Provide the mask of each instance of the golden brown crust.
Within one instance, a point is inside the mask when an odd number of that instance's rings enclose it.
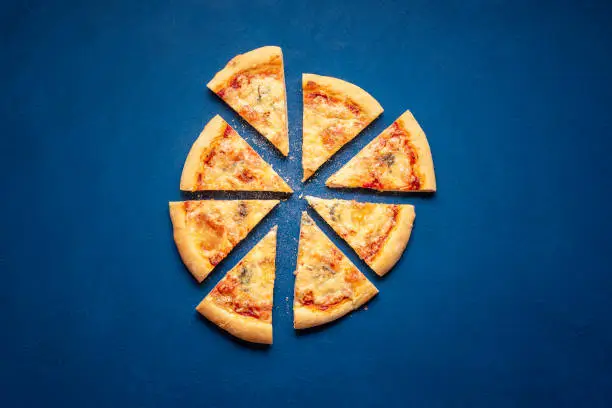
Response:
[[[430,147],[428,141],[424,132],[409,109],[408,110],[398,118],[398,121],[402,127],[410,133],[412,137],[412,141],[418,152],[417,167],[424,177],[424,182],[419,191],[428,192],[436,192],[436,183],[433,160]]]
[[[430,148],[424,132],[414,118],[410,111],[406,111],[402,116],[367,145],[345,165],[326,181],[327,187],[344,188],[368,188],[380,191],[393,191],[434,192],[436,188],[435,172]],[[392,174],[390,169],[393,163],[400,159],[404,162],[400,167],[395,163],[396,172]],[[386,144],[390,140],[394,141],[390,144]]]
[[[344,302],[338,306],[330,308],[326,310],[321,310],[308,306],[294,305],[294,329],[304,329],[313,327],[333,321],[362,306],[378,293],[377,288],[370,282],[366,280],[360,287],[360,294],[350,301]]]
[[[207,86],[227,103],[259,132],[271,142],[284,156],[288,155],[289,148],[286,91],[282,50],[276,46],[265,46],[239,55],[230,60],[225,67],[214,76]],[[274,78],[276,91],[274,100],[283,105],[272,108],[263,106],[259,99],[252,99],[247,102],[238,102],[225,94],[227,89],[240,88],[239,84],[229,85],[234,81],[244,75],[252,75],[262,69],[267,73],[263,74],[270,79]],[[251,85],[251,80],[245,89],[252,89],[254,94],[259,92],[257,85]],[[273,117],[274,121],[267,121]]]
[[[223,132],[227,123],[222,119],[220,115],[216,115],[208,122],[192,146],[189,152],[183,167],[180,183],[180,189],[184,191],[197,191],[197,182],[198,172],[200,168],[202,152],[206,149],[219,134]]]
[[[230,312],[220,307],[210,298],[206,296],[196,308],[198,312],[224,330],[239,338],[250,342],[266,344],[272,344],[272,323],[257,320]]]
[[[214,77],[209,82],[207,86],[210,90],[216,93],[225,87],[230,80],[236,75],[246,70],[252,69],[253,67],[267,63],[276,58],[281,57],[282,59],[282,51],[280,47],[276,46],[264,46],[238,55],[231,59],[223,69],[216,73]]]
[[[384,110],[377,100],[366,91],[360,87],[356,85],[338,78],[313,74],[305,73],[302,76],[302,84],[304,88],[310,80],[320,86],[328,89],[335,93],[344,95],[359,105],[367,117],[371,117],[373,119],[379,116]]]
[[[399,205],[400,209],[398,216],[396,225],[389,235],[386,241],[377,255],[369,265],[378,276],[383,276],[395,265],[402,255],[410,238],[415,217],[414,207],[411,205]]]
[[[186,214],[184,208],[183,202],[169,202],[170,214],[173,226],[174,238],[179,253],[185,265],[198,282],[202,282],[208,275],[214,267],[207,259],[201,256],[194,241],[188,231],[186,225]]]

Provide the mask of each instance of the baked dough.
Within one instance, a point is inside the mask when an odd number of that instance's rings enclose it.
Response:
[[[382,276],[388,272],[400,258],[407,244],[410,237],[415,217],[414,206],[393,204],[369,203],[336,199],[325,199],[307,196],[306,200],[317,212],[355,251],[378,275]]]
[[[217,114],[207,124],[190,150],[183,168],[180,185],[182,191],[222,190],[292,192],[291,188],[287,184],[261,156],[224,120]]]
[[[344,166],[327,180],[326,185],[332,187],[367,188],[382,191],[409,191],[432,192],[436,191],[436,184],[433,161],[429,145],[425,134],[410,111],[406,111],[390,126],[368,144]]]
[[[174,239],[183,262],[198,282],[202,282],[208,275],[226,256],[279,202],[279,200],[203,200],[195,201],[170,202],[169,206],[174,234]]]
[[[303,181],[307,179],[325,162],[343,146],[355,137],[366,127],[383,112],[383,108],[372,96],[360,87],[337,78],[312,74],[303,74],[302,80],[303,98],[303,147],[302,151]]]
[[[281,48],[274,46],[265,46],[234,57],[222,70],[218,72],[206,86],[213,91],[274,145],[283,155],[287,156],[289,150],[286,93],[283,58]]]
[[[294,292],[294,328],[301,329],[316,326],[335,320],[360,307],[378,293],[377,289],[331,241],[318,227],[305,211],[302,215]]]
[[[271,231],[235,266],[224,277],[196,308],[198,312],[221,328],[235,336],[249,342],[272,344],[272,313],[275,272],[276,243],[277,227],[273,227]]]

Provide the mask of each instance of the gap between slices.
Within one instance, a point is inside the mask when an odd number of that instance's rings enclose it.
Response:
[[[358,202],[353,200],[325,199],[309,196],[304,197],[309,204],[332,228],[343,239],[353,248],[360,258],[366,262],[377,275],[383,276],[395,265],[403,253],[410,237],[415,217],[414,205],[406,205]]]
[[[360,87],[337,78],[312,74],[303,74],[302,78],[303,100],[303,147],[302,151],[303,181],[307,180],[324,163],[343,146],[354,138],[366,127],[384,111],[381,105],[368,93]]]
[[[202,200],[194,201],[169,202],[169,206],[176,246],[185,265],[198,282],[202,282],[239,242],[243,240],[256,225],[278,204],[280,200]]]
[[[224,120],[217,114],[206,125],[190,150],[184,165],[180,183],[181,190],[188,191],[218,190],[239,191],[266,191],[291,193],[292,189],[287,184],[259,154]]]
[[[367,145],[345,165],[327,180],[326,185],[330,187],[341,188],[364,188],[382,191],[397,191],[404,192],[408,191],[431,192],[436,191],[436,184],[433,161],[429,145],[425,134],[410,111],[406,111],[392,125],[387,128]]]
[[[237,56],[230,60],[225,67],[214,76],[207,86],[277,148],[284,156],[288,155],[289,145],[286,96],[283,57],[280,47],[272,46],[265,46]]]
[[[376,288],[357,268],[331,241],[319,228],[306,212],[302,212],[294,292],[294,328],[301,329],[312,327],[333,321],[360,307],[379,292]]]
[[[196,308],[198,312],[224,330],[237,337],[246,341],[267,344],[272,344],[272,320],[273,292],[275,276],[275,267],[277,226],[269,231],[267,235],[248,252],[219,282],[213,289],[200,303]]]

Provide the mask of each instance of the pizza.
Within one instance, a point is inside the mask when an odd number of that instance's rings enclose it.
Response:
[[[237,264],[233,267],[201,302],[196,308],[198,312],[224,330],[241,339],[251,342],[268,344],[272,344],[272,313],[275,272],[276,243],[277,227],[273,227],[271,231]]]
[[[180,183],[181,190],[188,191],[217,190],[266,191],[284,192],[291,193],[291,189],[287,184],[261,156],[224,120],[217,114],[205,127],[191,148],[184,165]]]
[[[355,251],[378,275],[382,276],[388,272],[400,258],[407,244],[410,237],[415,217],[414,206],[393,204],[369,203],[336,199],[324,199],[308,196],[306,200],[317,212]]]
[[[169,206],[174,235],[174,239],[181,257],[187,268],[198,281],[202,282],[208,275],[226,256],[279,202],[279,200],[200,200],[195,201],[170,202]]]
[[[410,111],[406,111],[390,126],[368,144],[344,166],[327,180],[326,185],[332,187],[366,188],[382,191],[411,191],[432,192],[436,191],[436,184],[433,161],[429,145],[425,134]]]
[[[383,112],[383,108],[372,96],[358,86],[337,78],[304,73],[302,78],[303,100],[303,148],[302,153],[303,181],[307,179],[325,162],[344,145],[355,137],[366,127]]]
[[[316,326],[335,320],[360,307],[379,292],[376,288],[357,268],[331,241],[318,227],[305,211],[302,216],[299,241],[294,293],[294,328],[301,329]]]
[[[266,46],[234,57],[222,70],[217,73],[207,86],[231,107],[260,133],[270,141],[283,155],[287,156],[289,148],[286,95],[282,49],[275,46]]]

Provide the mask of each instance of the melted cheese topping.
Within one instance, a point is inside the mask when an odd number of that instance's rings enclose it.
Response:
[[[308,196],[308,201],[313,207],[325,220],[357,253],[363,260],[369,264],[380,254],[383,247],[397,223],[397,219],[400,209],[400,205],[390,204],[364,203],[345,200],[327,200]]]
[[[188,232],[204,261],[215,267],[250,231],[279,201],[273,200],[234,200],[228,201],[212,200],[204,201],[187,201],[183,203],[185,214],[185,225]]]
[[[273,290],[275,275],[276,235],[276,228],[274,228],[233,268],[225,276],[208,296],[219,306],[240,315],[250,317],[267,322],[271,322],[272,318]]]
[[[419,171],[417,163],[419,158],[417,150],[412,142],[410,133],[397,122],[386,129],[343,167],[329,179],[329,184],[337,186],[360,187],[378,190],[409,191],[419,190],[425,181],[424,175]]]
[[[302,218],[296,274],[294,303],[296,307],[303,306],[324,310],[355,298],[360,290],[360,286],[367,282],[366,278],[315,224],[313,220],[305,213]]]
[[[307,178],[345,144],[352,139],[374,119],[367,117],[357,103],[342,95],[335,94],[330,90],[324,88],[309,80],[303,87],[304,110],[303,119],[303,158],[304,178]]]
[[[237,74],[229,81],[227,86],[216,93],[256,129],[276,146],[286,155],[288,149],[287,116],[285,86],[282,62],[280,58],[266,65],[257,67]]]
[[[197,173],[197,190],[262,190],[291,191],[288,186],[272,168],[269,164],[264,161],[251,147],[248,143],[237,134],[230,126],[226,125],[220,132],[218,136],[212,140],[209,146],[203,150],[200,156],[200,167]]]

